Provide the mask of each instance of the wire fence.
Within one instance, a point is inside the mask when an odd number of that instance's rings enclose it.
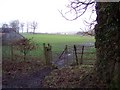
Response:
[[[77,64],[75,65],[86,64],[94,64],[94,63],[96,59],[96,50],[94,46],[95,45],[67,45],[59,47],[56,47],[62,50],[61,51],[57,50],[53,50],[54,46],[53,48],[52,45],[48,44],[44,44],[42,45],[36,44],[35,46],[36,48],[32,50],[30,50],[25,56],[24,53],[17,49],[17,46],[11,45],[2,46],[2,57],[3,59],[18,60],[18,61],[21,60],[27,60],[38,59],[43,60],[47,63],[46,64],[52,65],[51,64],[57,65],[55,66],[62,67],[68,65]]]
[[[19,46],[13,45],[5,45],[3,46],[2,47],[2,59],[4,60],[5,59],[16,60],[20,61],[18,60],[23,60],[24,58],[24,53],[16,48]],[[36,48],[27,52],[26,56],[26,60],[32,59],[36,58],[37,59],[41,59],[39,58],[43,57],[43,52],[42,54],[43,48],[43,47],[39,45],[36,44],[35,46]]]
[[[54,58],[54,64],[58,66],[59,67],[63,67],[63,66],[75,64],[76,65],[86,64],[89,65],[87,64],[92,65],[95,63],[96,57],[96,50],[94,46],[95,45],[66,45],[63,51],[58,53],[55,53],[55,51],[53,56],[57,55],[56,56],[56,58]]]

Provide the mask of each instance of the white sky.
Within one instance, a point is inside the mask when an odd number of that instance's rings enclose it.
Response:
[[[62,16],[58,11],[59,10],[63,10],[65,13],[66,9],[66,5],[68,4],[68,0],[0,0],[0,18],[0,23],[8,23],[12,20],[16,20],[17,19],[22,22],[28,22],[37,21],[38,23],[38,27],[36,31],[39,32],[65,32],[80,31],[80,28],[84,29],[85,27],[83,21],[86,17],[87,21],[89,17],[91,13],[92,12],[87,12],[82,16],[78,19],[74,21],[69,21],[65,20]],[[93,14],[93,18],[96,18],[96,14]]]

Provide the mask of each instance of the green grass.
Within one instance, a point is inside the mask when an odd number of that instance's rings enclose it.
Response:
[[[52,45],[53,49],[53,51],[60,51],[64,49],[65,45],[70,45],[79,44],[87,42],[94,42],[95,41],[94,37],[89,36],[85,36],[73,35],[59,35],[45,34],[23,34],[23,36],[25,36],[27,38],[33,38],[33,41],[38,44],[42,46],[44,42],[45,43],[47,44],[48,43]]]
[[[37,44],[39,45],[39,51],[35,52],[34,53],[32,52],[31,51],[32,55],[36,55],[37,53],[38,52],[39,54],[39,55],[43,56],[43,43],[49,44],[48,43],[52,46],[53,55],[54,54],[55,56],[55,53],[62,53],[63,49],[64,51],[65,45],[73,46],[74,45],[80,45],[82,43],[91,42],[95,42],[95,41],[94,37],[89,36],[85,36],[73,35],[62,35],[48,34],[23,34],[23,36],[25,36],[27,38],[33,38],[33,41]]]
[[[29,39],[33,38],[33,42],[38,45],[36,45],[37,47],[37,49],[33,50],[28,53],[28,57],[29,55],[32,56],[41,58],[45,57],[43,55],[43,43],[49,44],[48,43],[52,46],[53,55],[55,56],[57,52],[59,55],[61,54],[65,47],[65,45],[68,45],[73,47],[73,45],[80,45],[82,43],[91,42],[95,42],[95,41],[94,37],[88,36],[71,35],[61,35],[45,34],[22,34],[23,36]],[[7,51],[11,49],[8,49],[8,46],[5,50],[4,48],[5,57],[8,56],[7,53],[10,55],[10,50],[9,52]],[[19,54],[22,55],[22,53]],[[15,52],[16,54],[16,51]]]
[[[30,38],[34,37],[32,38],[36,41],[34,42],[41,43],[45,43],[58,44],[62,44],[77,43],[90,42],[94,42],[95,41],[94,37],[86,36],[72,35],[59,35],[45,34],[23,34],[23,36],[25,36],[26,38]]]

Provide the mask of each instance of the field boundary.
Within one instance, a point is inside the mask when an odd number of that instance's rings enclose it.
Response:
[[[65,48],[60,55],[59,58],[60,59],[66,56],[65,60],[66,59],[69,57],[72,57],[75,61],[76,64],[79,65],[83,64],[84,61],[82,60],[96,60],[95,53],[96,55],[96,51],[94,50],[91,52],[90,49],[96,49],[95,48],[95,46],[94,45],[90,46],[80,45],[74,45],[72,46],[66,45]],[[86,53],[88,55],[92,55],[93,53],[94,57],[90,56],[92,57],[83,57],[86,56]]]
[[[64,50],[62,47],[63,51],[59,52],[60,53],[51,50],[53,49],[52,46],[53,45],[43,43],[43,45],[41,48],[38,44],[36,47],[37,47],[34,51],[33,49],[33,53],[30,54],[29,52],[28,55],[24,56],[24,53],[20,53],[20,51],[18,50],[16,50],[16,46],[12,45],[6,46],[5,47],[9,48],[9,52],[8,54],[10,55],[8,55],[11,60],[16,60],[20,58],[21,59],[34,59],[34,58],[38,59],[42,58],[44,61],[46,65],[50,65],[50,66],[52,65],[61,66],[61,67],[66,65],[70,65],[73,64],[73,63],[77,65],[86,64],[85,62],[89,61],[89,62],[93,61],[93,63],[96,59],[95,55],[96,56],[95,46],[93,45],[87,45],[89,46],[84,45],[80,44],[82,45],[65,45],[65,46]],[[39,53],[38,54],[37,56],[33,55],[34,53],[36,54],[35,52]],[[3,58],[8,56],[6,55],[4,55]],[[42,51],[42,54],[40,54],[40,51]],[[89,64],[94,64],[92,63],[86,63]],[[5,49],[4,51],[6,51]],[[31,50],[30,52],[32,52]]]

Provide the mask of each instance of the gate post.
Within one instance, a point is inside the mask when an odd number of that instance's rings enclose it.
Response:
[[[47,47],[45,44],[46,43],[43,43],[44,51],[44,58],[45,56],[46,65],[52,65],[51,60],[52,62],[52,48],[50,44],[49,43]]]
[[[75,56],[76,60],[76,64],[79,65],[77,53],[77,49],[75,44],[74,46]]]
[[[51,65],[52,65],[52,47],[49,43],[48,46],[47,50],[48,52],[47,51],[48,55],[48,64]]]
[[[83,58],[84,50],[84,46],[82,46],[82,51],[81,55],[80,64],[83,64]]]
[[[65,63],[68,64],[68,44],[67,46],[66,44],[65,49],[66,60],[64,60]],[[65,62],[65,61],[66,61],[67,62]]]

